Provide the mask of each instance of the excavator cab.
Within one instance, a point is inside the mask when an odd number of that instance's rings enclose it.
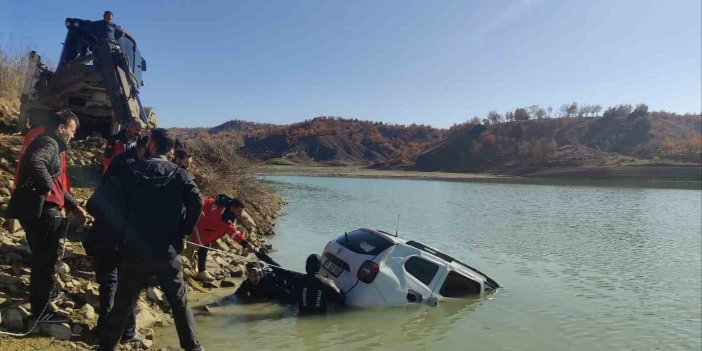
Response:
[[[153,109],[143,107],[139,97],[139,90],[143,86],[142,72],[146,70],[146,61],[141,55],[133,36],[126,31],[117,41],[98,40],[93,33],[93,21],[71,18],[67,18],[65,22],[67,33],[58,65],[54,73],[41,62],[41,57],[35,52],[29,53],[25,85],[22,96],[18,129],[22,132],[44,123],[49,114],[60,109],[69,108],[78,115],[81,122],[78,138],[96,134],[106,137],[116,133],[132,119],[140,120],[146,127],[153,127],[158,123]]]

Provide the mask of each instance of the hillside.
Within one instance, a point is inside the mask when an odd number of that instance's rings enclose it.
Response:
[[[467,125],[442,143],[418,156],[414,168],[423,171],[482,172],[543,177],[659,178],[666,172],[665,178],[675,178],[677,173],[683,179],[700,179],[700,160],[702,152],[702,120],[700,116],[681,116],[665,113],[648,113],[641,115],[606,117],[581,117],[518,121],[486,125],[481,124]]]
[[[334,117],[318,117],[304,122],[287,125],[263,124],[238,120],[230,121],[212,128],[175,129],[176,133],[187,142],[203,138],[223,140],[238,147],[241,153],[260,160],[270,160],[300,164],[320,163],[329,165],[340,164],[349,164],[367,166],[398,166],[411,164],[418,154],[444,140],[448,135],[448,131],[422,125],[396,125]]]

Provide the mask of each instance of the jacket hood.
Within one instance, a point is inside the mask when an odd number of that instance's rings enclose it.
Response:
[[[150,187],[159,188],[167,186],[175,177],[179,168],[178,166],[167,160],[165,156],[158,156],[148,160],[136,162],[131,166],[133,174],[136,178],[138,183]]]

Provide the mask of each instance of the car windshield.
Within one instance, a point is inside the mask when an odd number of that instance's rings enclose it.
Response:
[[[392,246],[392,242],[378,235],[366,230],[355,230],[337,238],[336,242],[348,249],[356,253],[375,256],[391,246]]]

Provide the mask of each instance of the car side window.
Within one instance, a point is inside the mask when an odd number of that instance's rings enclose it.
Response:
[[[404,268],[409,274],[413,276],[426,285],[429,285],[434,278],[439,269],[438,265],[432,262],[417,256],[413,256],[408,259],[404,264]]]
[[[481,290],[481,284],[470,279],[454,271],[450,271],[439,292],[443,297],[459,297],[472,294],[479,294]]]

